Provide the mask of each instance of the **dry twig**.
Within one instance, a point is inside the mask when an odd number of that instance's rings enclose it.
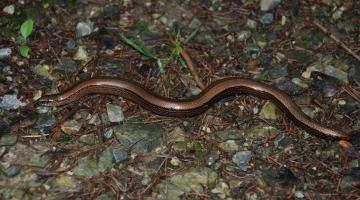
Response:
[[[185,50],[181,47],[180,48],[180,53],[181,55],[184,59],[189,69],[197,84],[201,89],[204,89],[205,87],[204,83],[202,81],[199,76],[198,72],[196,71],[195,67],[192,62],[190,57]]]
[[[360,56],[358,55],[343,42],[339,39],[327,29],[323,26],[316,20],[313,20],[312,23],[313,24],[320,30],[325,34],[326,34],[339,45],[345,50],[359,61],[360,61]]]
[[[203,89],[205,88],[205,85],[200,78],[198,73],[190,57],[186,51],[181,47],[180,48],[180,54],[183,58],[185,60],[186,64],[190,71],[192,75],[193,76],[195,81],[200,88]],[[171,42],[174,44],[175,44],[174,40],[170,37],[169,37]]]

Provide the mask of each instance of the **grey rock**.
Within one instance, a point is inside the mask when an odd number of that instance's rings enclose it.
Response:
[[[65,48],[68,49],[74,49],[76,46],[76,42],[72,39],[71,39],[67,41],[65,45]]]
[[[241,170],[246,171],[250,167],[249,164],[250,159],[251,161],[252,155],[251,151],[240,151],[235,154],[232,159],[233,161]]]
[[[81,22],[79,22],[76,27],[76,37],[78,38],[86,36],[91,34],[93,30],[93,23]]]
[[[305,196],[302,191],[295,191],[295,194],[294,194],[296,198],[300,198],[301,199],[305,197]]]
[[[122,108],[119,106],[111,104],[106,104],[107,112],[108,117],[110,122],[120,122],[124,121],[124,114]]]
[[[244,31],[240,31],[237,35],[237,39],[241,41],[244,41],[250,38],[251,36],[251,32],[246,30],[242,30]]]
[[[264,24],[269,24],[273,22],[274,18],[273,14],[271,13],[267,13],[260,18],[260,22]]]
[[[66,133],[70,134],[74,134],[78,132],[79,132],[79,131],[82,126],[82,124],[74,120],[67,120],[69,121],[65,121],[61,126],[61,130],[65,132]]]
[[[249,19],[248,19],[246,23],[246,26],[250,28],[251,29],[256,29],[257,25],[257,22],[255,20]]]
[[[112,167],[112,162],[113,156],[110,148],[106,148],[99,156],[99,159],[95,159],[93,156],[89,156],[81,158],[78,160],[78,164],[73,170],[74,175],[81,176],[94,176]]]
[[[12,51],[10,48],[4,48],[0,49],[0,59],[2,59],[7,58],[11,55]]]
[[[10,110],[17,109],[20,107],[24,106],[27,104],[22,102],[18,99],[16,94],[11,94],[13,95],[5,95],[1,97],[0,98],[1,100],[0,105],[0,109]]]
[[[122,124],[113,127],[115,136],[121,145],[127,148],[131,148],[132,151],[140,153],[148,152],[159,146],[163,144],[163,138],[164,130],[160,124]]]
[[[89,57],[88,58],[88,54],[85,47],[81,46],[79,46],[78,49],[75,54],[73,58],[75,60],[82,61],[86,61],[84,62],[88,61]]]
[[[99,114],[97,113],[93,115],[92,115],[88,123],[92,125],[100,125],[101,124],[101,120]]]
[[[281,0],[261,0],[260,5],[261,12],[262,11],[267,11],[273,8],[281,2]]]
[[[56,119],[54,115],[53,114],[49,114],[45,113],[46,114],[40,114],[36,123],[38,128],[43,128],[52,126],[56,121]]]
[[[128,156],[127,152],[122,149],[118,148],[114,148],[116,149],[112,149],[112,153],[114,158],[115,163],[120,163],[120,162],[125,160],[129,157]]]
[[[3,146],[11,146],[16,144],[18,137],[17,135],[13,134],[8,134],[6,135],[5,135],[1,137],[0,138],[0,147]]]
[[[3,8],[3,12],[4,12],[11,15],[15,13],[15,7],[12,3],[11,5],[9,5]]]
[[[83,143],[88,145],[92,145],[95,144],[96,139],[96,135],[94,134],[87,134],[80,136],[79,141]]]
[[[105,130],[105,131],[103,135],[104,135],[104,138],[108,139],[112,138],[113,134],[113,129],[112,128],[108,128],[106,129]]]

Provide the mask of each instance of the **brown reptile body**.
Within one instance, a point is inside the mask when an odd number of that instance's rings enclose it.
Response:
[[[211,106],[218,101],[228,96],[236,94],[248,94],[265,99],[268,99],[275,103],[284,113],[296,123],[317,136],[338,139],[346,139],[347,135],[344,132],[326,127],[312,120],[306,115],[301,110],[292,100],[288,95],[276,88],[260,82],[235,77],[231,77],[218,80],[212,83],[198,95],[190,99],[182,100],[171,99],[155,94],[151,91],[143,87],[139,84],[131,81],[121,79],[109,78],[95,78],[83,81],[61,94],[46,96],[40,99],[43,104],[51,106],[61,106],[75,101],[88,94],[108,94],[121,96],[138,104],[144,108],[156,114],[165,116],[178,117],[191,117],[203,113]]]

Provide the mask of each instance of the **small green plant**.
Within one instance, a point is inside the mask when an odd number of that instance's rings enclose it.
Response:
[[[177,58],[179,54],[180,48],[179,33],[176,33],[175,40],[174,42],[175,46],[172,50],[170,55],[169,56],[164,58],[160,58],[157,56],[152,52],[142,43],[138,41],[132,40],[127,37],[121,33],[119,33],[119,35],[122,41],[136,50],[143,55],[149,58],[150,59],[154,60],[159,68],[160,73],[163,74],[164,72],[164,64],[165,64]]]
[[[196,29],[194,30],[187,35],[184,40],[183,43],[187,43],[197,35],[199,29]]]
[[[63,132],[62,131],[58,139],[57,140],[57,141],[62,142],[66,142],[71,140],[72,138],[70,134]]]
[[[33,25],[34,23],[32,19],[29,19],[22,23],[20,30],[21,35],[22,35],[25,40],[25,42],[19,47],[19,51],[22,56],[27,57],[29,57],[28,56],[30,49],[28,45],[27,44],[27,40],[28,38],[31,34],[33,30]]]
[[[136,50],[143,55],[150,59],[154,60],[159,68],[161,74],[165,73],[164,72],[164,63],[165,65],[173,60],[177,59],[180,53],[181,45],[180,39],[180,35],[179,31],[176,31],[172,33],[174,46],[171,50],[171,51],[170,55],[164,58],[160,58],[158,57],[152,52],[142,43],[138,41],[132,40],[127,37],[121,33],[119,33],[119,35],[122,41]],[[198,28],[187,35],[183,41],[183,43],[187,43],[188,42],[196,36],[198,32]],[[186,66],[186,63],[180,58],[179,60],[181,65]]]

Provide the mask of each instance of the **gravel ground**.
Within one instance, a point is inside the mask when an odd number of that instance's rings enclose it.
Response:
[[[355,0],[290,1],[280,0],[248,0],[156,1],[126,0],[122,1],[100,0],[1,0],[0,8],[0,199],[230,199],[360,199],[360,108],[360,61],[359,52],[360,2]],[[270,101],[249,95],[241,95],[225,98],[200,115],[190,118],[175,118],[155,115],[130,101],[114,95],[90,95],[70,104],[60,107],[42,106],[36,101],[43,96],[58,93],[83,80],[99,76],[106,76],[130,79],[163,96],[178,99],[187,99],[200,93],[204,86],[221,77],[234,76],[255,80],[277,87],[289,95],[309,117],[320,123],[352,134],[347,142],[316,137],[295,124]]]

